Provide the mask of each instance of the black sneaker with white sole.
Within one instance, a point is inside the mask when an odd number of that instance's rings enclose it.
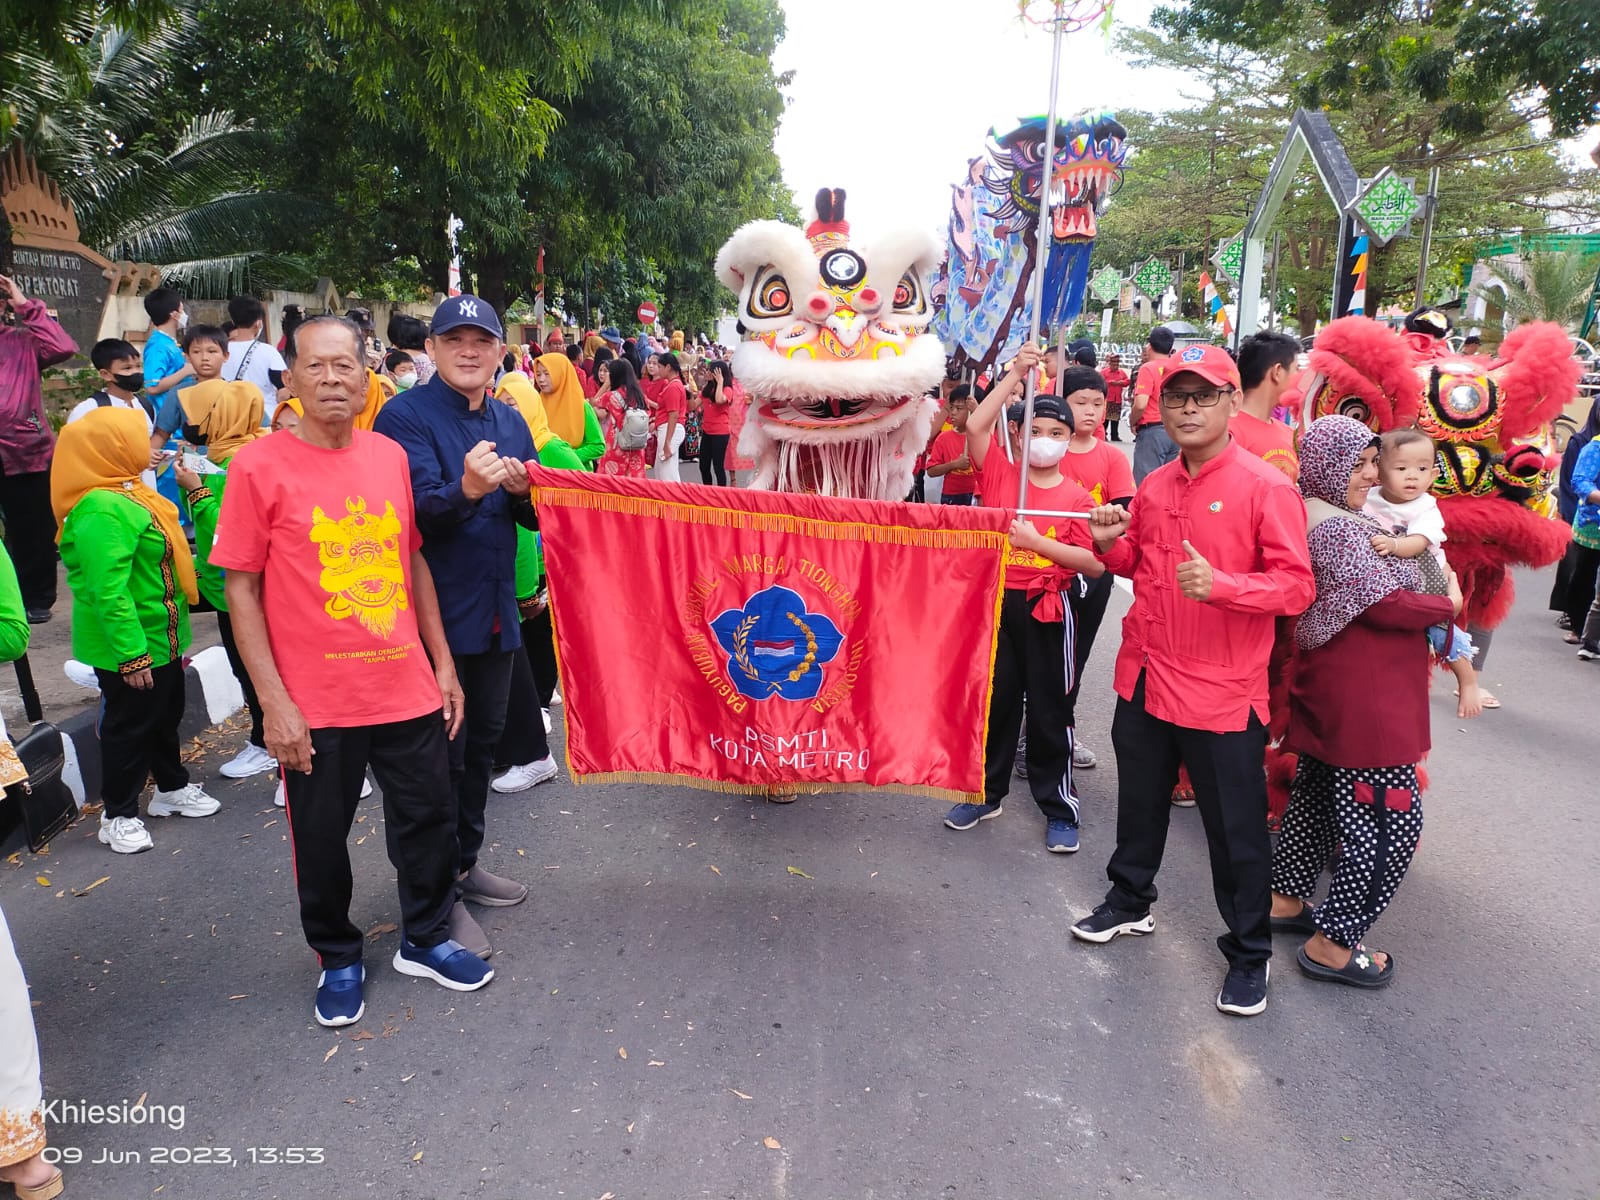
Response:
[[[1216,999],[1216,1006],[1220,1012],[1243,1017],[1254,1016],[1264,1011],[1267,1006],[1268,985],[1270,974],[1270,963],[1264,963],[1253,967],[1231,965]]]
[[[1577,652],[1578,659],[1586,661],[1590,661],[1600,657],[1600,647],[1596,647],[1586,643],[1581,643]]]
[[[1121,935],[1146,935],[1154,931],[1154,920],[1148,912],[1141,914],[1118,910],[1107,904],[1101,904],[1087,917],[1074,924],[1071,928],[1072,935],[1081,940],[1102,945]]]

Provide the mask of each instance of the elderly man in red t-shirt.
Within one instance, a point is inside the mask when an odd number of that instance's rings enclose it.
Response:
[[[249,443],[233,458],[209,561],[226,569],[227,598],[239,649],[262,704],[267,748],[285,770],[286,796],[303,930],[321,964],[314,1014],[320,1025],[335,1027],[357,1022],[364,1013],[361,930],[348,918],[353,876],[346,844],[369,762],[382,791],[387,842],[398,876],[403,932],[392,965],[403,974],[429,978],[452,990],[473,991],[494,978],[488,964],[447,935],[456,898],[457,818],[447,745],[461,728],[465,705],[415,518],[408,456],[389,438],[353,427],[368,390],[359,328],[341,317],[315,317],[299,325],[286,342],[287,381],[305,410],[298,426]]]
[[[1148,934],[1179,764],[1188,766],[1209,844],[1215,899],[1229,931],[1217,941],[1230,967],[1215,1004],[1223,1012],[1247,1017],[1265,1010],[1270,954],[1270,866],[1264,762],[1268,696],[1267,671],[1276,617],[1303,612],[1314,594],[1302,497],[1284,474],[1233,444],[1228,427],[1240,391],[1237,366],[1219,346],[1191,346],[1169,361],[1157,399],[1163,422],[1181,457],[1151,473],[1127,510],[1114,504],[1097,507],[1090,520],[1095,550],[1109,571],[1133,579],[1135,601],[1126,619],[1115,671],[1117,703],[1112,735],[1119,771],[1117,846],[1107,867],[1112,886],[1104,902],[1072,929],[1080,940],[1104,944],[1121,934]]]

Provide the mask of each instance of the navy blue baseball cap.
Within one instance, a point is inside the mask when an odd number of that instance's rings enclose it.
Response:
[[[445,299],[435,310],[430,325],[430,335],[436,336],[454,329],[464,327],[473,327],[484,331],[501,340],[504,336],[503,326],[493,307],[483,300],[468,293]]]

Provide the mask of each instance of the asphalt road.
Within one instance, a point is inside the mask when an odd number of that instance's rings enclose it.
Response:
[[[1071,941],[1066,928],[1100,898],[1114,825],[1109,727],[1114,620],[1090,668],[1080,729],[1103,763],[1083,776],[1085,849],[1073,858],[1045,854],[1040,817],[1017,795],[1002,818],[960,835],[942,828],[937,803],[865,794],[810,799],[782,808],[691,790],[553,785],[492,802],[488,864],[533,886],[526,906],[487,912],[498,978],[483,992],[462,997],[392,971],[397,907],[374,801],[355,830],[356,921],[371,929],[367,1020],[341,1033],[319,1029],[309,1016],[317,967],[299,935],[286,834],[267,777],[216,787],[225,809],[209,821],[153,821],[154,853],[114,858],[82,822],[41,857],[0,866],[0,895],[34,988],[48,1098],[89,1103],[183,1105],[183,1128],[53,1122],[52,1145],[85,1155],[67,1168],[70,1198],[209,1197],[770,1198],[1322,1197],[1576,1200],[1600,1195],[1595,786],[1592,733],[1600,665],[1578,663],[1542,609],[1549,576],[1525,578],[1521,603],[1496,640],[1487,680],[1507,706],[1472,725],[1457,721],[1440,676],[1426,831],[1412,873],[1370,942],[1398,956],[1397,984],[1375,996],[1303,980],[1282,942],[1267,1013],[1250,1021],[1224,1017],[1211,1006],[1222,972],[1202,834],[1194,811],[1176,811],[1154,936],[1095,949]],[[320,1148],[321,1165],[286,1165],[286,1147]],[[207,778],[232,744],[206,750]]]

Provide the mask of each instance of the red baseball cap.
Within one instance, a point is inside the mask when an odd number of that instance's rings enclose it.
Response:
[[[1191,372],[1219,388],[1230,387],[1237,391],[1242,389],[1237,364],[1223,347],[1196,343],[1168,357],[1159,385],[1164,387],[1169,380],[1180,373]]]

